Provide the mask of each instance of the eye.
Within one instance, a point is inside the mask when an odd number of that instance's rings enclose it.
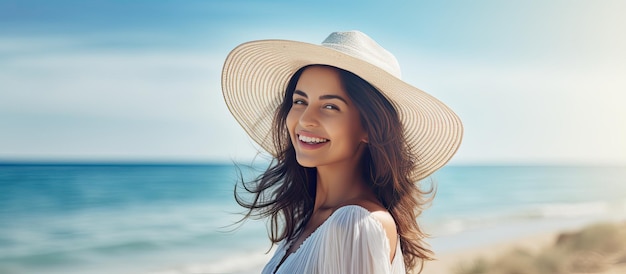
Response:
[[[336,110],[340,110],[339,109],[336,105],[331,104],[327,104],[322,107],[325,109]]]
[[[293,104],[294,105],[306,105],[306,102],[304,100],[300,99],[294,99]]]

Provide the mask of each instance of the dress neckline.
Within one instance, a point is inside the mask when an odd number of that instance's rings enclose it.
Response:
[[[272,273],[276,273],[281,266],[285,264],[288,259],[298,253],[302,246],[328,222],[334,214],[340,210],[346,208],[353,207],[372,213],[364,207],[356,204],[352,204],[350,205],[345,205],[337,208],[312,232],[311,232],[295,250],[288,255],[287,252],[291,247],[291,245],[284,244],[282,250],[282,258],[281,260]],[[382,224],[378,220],[374,219],[376,221],[382,226]],[[395,261],[395,255],[391,262]],[[396,243],[399,244],[399,241]],[[383,229],[384,231],[384,226]]]

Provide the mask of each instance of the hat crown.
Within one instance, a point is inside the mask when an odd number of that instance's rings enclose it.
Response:
[[[399,79],[401,79],[401,72],[399,64],[395,56],[381,46],[371,38],[365,34],[359,31],[349,31],[345,32],[333,32],[322,42],[322,46],[332,49],[362,60],[382,69]]]

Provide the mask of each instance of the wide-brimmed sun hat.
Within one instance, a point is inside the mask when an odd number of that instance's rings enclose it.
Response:
[[[415,181],[425,178],[447,163],[456,152],[461,142],[463,131],[462,124],[458,116],[442,102],[421,90],[408,84],[401,80],[400,67],[395,57],[372,39],[360,31],[332,32],[320,45],[288,40],[263,40],[247,42],[236,47],[227,57],[222,72],[222,89],[225,101],[231,113],[253,140],[269,153],[276,156],[272,135],[272,123],[276,109],[281,104],[289,81],[296,71],[305,66],[316,64],[333,66],[352,72],[376,87],[392,104],[398,112],[408,147],[417,159],[416,166],[410,177]]]

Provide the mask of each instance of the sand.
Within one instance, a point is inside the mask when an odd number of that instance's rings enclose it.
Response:
[[[561,232],[547,232],[526,236],[490,244],[459,250],[452,252],[442,253],[437,255],[437,260],[426,263],[422,274],[455,274],[454,270],[461,264],[466,264],[474,262],[479,258],[483,258],[490,261],[507,252],[517,249],[523,249],[535,254],[541,250],[549,246],[553,245]],[[598,272],[593,274],[626,274],[626,263],[622,263],[613,266],[609,269],[603,272]]]
[[[436,255],[437,259],[433,261],[426,262],[424,269],[422,274],[452,274],[455,267],[462,263],[470,263],[479,258],[492,259],[505,252],[518,248],[522,248],[529,251],[534,252],[553,244],[559,233],[540,233],[534,235],[521,237],[475,247],[449,252],[442,253]]]

